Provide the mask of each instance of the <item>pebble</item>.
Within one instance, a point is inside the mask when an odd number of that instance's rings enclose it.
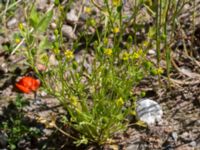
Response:
[[[172,132],[172,137],[174,141],[177,141],[178,137],[178,136],[177,132]]]
[[[1,67],[6,74],[8,71],[8,67],[6,63],[2,63],[1,66]]]
[[[6,135],[4,133],[0,132],[0,149],[2,147],[6,147],[8,139]]]
[[[146,145],[142,144],[139,140],[137,143],[133,143],[127,146],[126,149],[127,150],[146,150]]]
[[[77,17],[76,13],[74,9],[71,9],[69,13],[67,13],[67,20],[74,22],[77,22],[78,20],[78,15]]]
[[[39,10],[44,10],[47,6],[48,8],[47,1],[48,0],[39,0],[39,2],[37,4],[39,5],[37,6]]]
[[[139,145],[133,144],[131,145],[130,145],[125,149],[128,150],[135,150],[139,148]]]
[[[196,147],[197,145],[198,144],[194,141],[193,141],[188,144],[192,147]]]
[[[200,126],[200,120],[197,120],[196,123],[197,126]]]
[[[71,39],[76,39],[76,35],[74,34],[73,29],[72,27],[67,25],[63,25],[62,30],[63,35],[68,38]]]
[[[44,91],[43,91],[39,94],[43,97],[47,96],[47,93]]]
[[[50,23],[52,24],[50,25],[52,29],[56,29],[57,27],[56,23],[52,22],[54,23]]]
[[[150,55],[156,55],[156,54],[155,50],[151,49],[148,51],[149,56]]]
[[[142,99],[138,101],[137,100],[136,111],[136,115],[137,119],[142,121],[148,124],[148,125],[152,125],[153,124],[162,122],[162,118],[163,112],[161,106],[156,102],[150,99]]]
[[[87,70],[87,71],[90,75],[92,72],[92,68],[91,64],[87,63],[89,62],[84,61],[83,64],[83,65]]]
[[[44,134],[47,136],[51,136],[53,132],[53,130],[49,129],[43,129]]]
[[[59,65],[58,64],[58,62],[55,56],[55,54],[54,56],[53,54],[49,56],[49,64],[55,66]]]
[[[184,142],[191,142],[192,140],[191,135],[187,132],[185,132],[181,134],[180,137]]]
[[[18,22],[16,18],[13,18],[7,22],[7,26],[10,27],[11,27],[15,26]]]

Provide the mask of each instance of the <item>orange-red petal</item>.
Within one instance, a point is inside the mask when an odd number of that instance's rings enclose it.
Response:
[[[32,91],[36,91],[39,87],[40,85],[40,81],[38,80],[33,80],[32,82],[32,86],[30,87]]]
[[[27,77],[23,77],[17,84],[16,82],[16,87],[22,91],[22,92],[26,93],[30,93],[31,91],[35,91],[39,88],[40,84],[40,81],[32,77],[26,76]]]
[[[21,91],[24,93],[28,93],[27,94],[31,92],[32,91],[28,88],[23,86],[23,85],[16,83],[16,87]]]

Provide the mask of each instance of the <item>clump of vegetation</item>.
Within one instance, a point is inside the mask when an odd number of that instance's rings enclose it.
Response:
[[[28,9],[28,13],[26,17],[26,22],[19,24],[20,34],[19,44],[21,49],[20,54],[25,54],[29,66],[34,70],[41,82],[43,90],[57,99],[67,111],[70,117],[63,117],[65,118],[63,123],[73,128],[79,134],[75,135],[64,134],[74,139],[77,145],[92,143],[104,144],[110,142],[114,134],[124,131],[127,128],[129,121],[126,116],[135,114],[135,102],[137,98],[134,92],[134,87],[139,84],[142,79],[150,75],[156,75],[160,76],[164,71],[160,66],[160,60],[162,56],[166,56],[167,68],[167,74],[170,70],[170,55],[169,40],[173,35],[173,33],[167,34],[167,27],[170,26],[174,29],[176,24],[176,17],[181,8],[180,1],[170,1],[159,0],[154,4],[152,1],[142,0],[134,2],[132,15],[128,16],[124,15],[123,10],[124,5],[122,0],[113,0],[111,1],[105,0],[102,6],[95,1],[91,0],[92,5],[99,10],[99,18],[86,17],[86,24],[83,30],[71,44],[66,44],[63,38],[62,29],[65,20],[66,14],[70,7],[72,0],[70,0],[65,6],[61,5],[59,1],[55,1],[55,9],[58,15],[54,21],[56,25],[52,33],[55,37],[51,42],[45,33],[52,19],[54,13],[52,9],[49,10],[44,14],[37,11],[33,4]],[[154,19],[156,24],[148,29],[147,36],[142,42],[138,42],[137,32],[146,28],[138,20],[139,13],[144,7]],[[156,48],[157,64],[154,64],[147,55],[148,50],[153,46]],[[85,54],[81,57],[84,59],[78,60],[75,54],[83,43]],[[133,34],[124,35],[129,27],[133,28]],[[49,53],[54,56],[56,63],[52,64]],[[161,56],[161,44],[164,44],[165,53]],[[85,13],[91,13],[91,7],[85,7]],[[43,66],[42,72],[38,64]],[[127,36],[125,41],[123,41],[124,36]],[[90,63],[86,62],[89,58]],[[52,123],[57,127],[55,122]],[[168,11],[172,9],[173,7],[173,11]],[[90,55],[88,59],[88,52]]]
[[[27,105],[27,101],[22,98],[22,96],[18,95],[18,96],[13,103],[12,105],[11,103],[7,109],[6,116],[2,116],[3,118],[5,117],[10,119],[6,119],[8,120],[3,119],[0,125],[0,129],[5,135],[4,139],[7,145],[7,149],[8,148],[12,150],[21,148],[19,147],[19,142],[24,140],[37,139],[41,134],[40,130],[37,128],[33,126],[31,127],[27,122],[25,119],[25,115],[22,109],[23,107]]]

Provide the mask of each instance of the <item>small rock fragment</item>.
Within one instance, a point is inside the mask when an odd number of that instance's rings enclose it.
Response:
[[[156,51],[152,49],[151,48],[148,52],[149,55],[156,55]]]
[[[52,24],[50,25],[52,29],[56,29],[57,26],[56,23],[52,22],[54,23],[50,23]]]
[[[70,9],[72,10],[68,13],[67,14],[67,20],[74,22],[78,21],[78,16],[76,14],[74,9]]]
[[[177,141],[178,137],[178,136],[177,132],[172,132],[172,137],[174,141]]]
[[[16,22],[18,22],[16,18],[13,18],[7,22],[7,26],[10,27],[12,27],[18,23]]]
[[[192,147],[196,147],[197,145],[198,144],[194,141],[193,141],[188,144]]]
[[[67,25],[63,25],[62,30],[63,35],[68,38],[72,39],[76,39],[76,35],[74,34],[73,29],[72,27]]]
[[[0,148],[6,147],[8,140],[8,138],[4,133],[0,132]]]

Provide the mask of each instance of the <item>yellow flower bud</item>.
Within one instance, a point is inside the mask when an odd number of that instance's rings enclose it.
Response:
[[[119,108],[120,107],[124,105],[124,102],[122,98],[120,97],[121,98],[117,99],[116,104]]]
[[[115,6],[119,6],[121,2],[121,0],[112,0],[113,5]]]
[[[20,22],[18,26],[20,30],[23,30],[24,29],[24,25],[21,23]]]
[[[129,55],[130,56],[128,52],[123,52],[122,55],[122,60],[126,60],[125,61],[129,59]]]
[[[134,53],[133,53],[131,58],[133,59],[137,59],[141,56],[136,52]]]
[[[54,49],[53,50],[53,51],[56,55],[60,53],[60,50],[56,48]]]

